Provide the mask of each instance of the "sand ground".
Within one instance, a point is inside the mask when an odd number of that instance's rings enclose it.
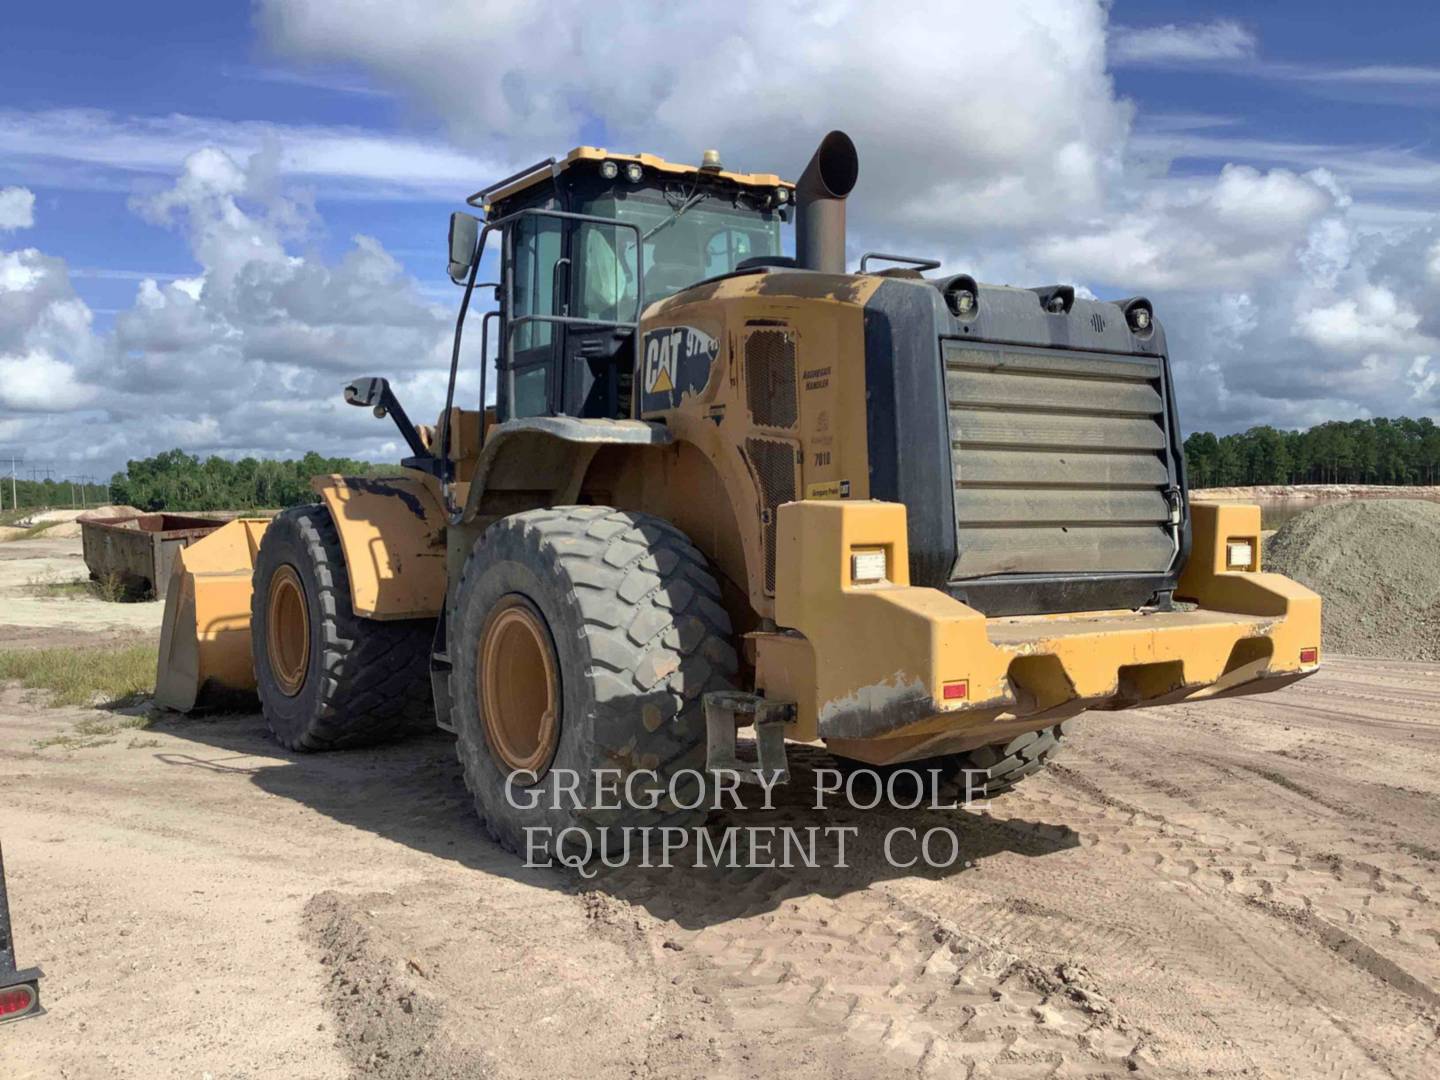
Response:
[[[0,815],[20,962],[44,965],[47,1016],[0,1027],[0,1077],[772,1077],[983,1076],[1436,1077],[1440,1066],[1440,666],[1332,657],[1319,675],[1272,696],[1082,718],[1057,765],[980,812],[813,810],[813,768],[826,760],[800,752],[794,782],[771,811],[722,812],[711,824],[856,825],[845,868],[609,870],[588,881],[562,869],[528,868],[487,841],[475,822],[448,736],[437,733],[386,749],[299,756],[277,749],[258,715],[163,720],[148,730],[118,730],[79,750],[44,742],[98,716],[95,710],[51,709],[28,691],[0,690]],[[921,872],[888,864],[882,842],[891,828],[943,829],[958,845],[955,866]],[[33,624],[49,635],[106,633],[89,617]],[[37,543],[37,562],[67,558]],[[7,594],[4,621],[20,633]]]

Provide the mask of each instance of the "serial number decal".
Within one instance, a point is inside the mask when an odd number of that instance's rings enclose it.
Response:
[[[648,330],[643,336],[642,413],[673,409],[679,405],[684,396],[699,393],[708,382],[712,365],[718,353],[718,344],[715,338],[696,328],[687,325]]]
[[[806,499],[849,499],[851,492],[851,485],[849,480],[840,480],[815,483],[806,487]]]

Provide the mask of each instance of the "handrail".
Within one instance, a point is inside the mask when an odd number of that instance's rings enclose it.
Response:
[[[514,327],[529,322],[550,322],[631,329],[637,328],[644,301],[644,250],[643,237],[638,224],[601,216],[531,207],[486,222],[477,239],[470,270],[456,322],[444,415],[448,418],[453,408],[464,323],[489,235],[497,229],[502,230],[502,257],[501,278],[504,286],[499,309],[504,327],[497,357],[507,374],[507,391],[513,400],[513,365],[510,361]],[[570,316],[527,315],[513,320],[505,316],[514,307],[514,276],[506,270],[513,265],[514,230],[506,227],[524,217],[541,217],[627,229],[636,235],[636,273],[635,318],[631,321],[588,319]],[[453,475],[449,454],[451,425],[447,422],[442,429],[440,452],[442,497],[447,513],[453,517],[458,512],[452,503]],[[483,447],[484,425],[484,394],[486,358],[482,355],[481,434]],[[485,326],[482,322],[482,351],[487,341]]]
[[[867,252],[862,256],[859,266],[859,273],[865,273],[868,262],[872,259],[888,262],[897,263],[913,266],[922,271],[937,269],[941,266],[941,262],[937,260],[876,252]]]

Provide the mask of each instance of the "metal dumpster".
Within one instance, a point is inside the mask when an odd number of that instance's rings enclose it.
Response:
[[[166,513],[150,513],[110,519],[80,517],[84,558],[93,580],[115,580],[131,593],[145,592],[164,598],[176,552],[221,527],[225,521]]]

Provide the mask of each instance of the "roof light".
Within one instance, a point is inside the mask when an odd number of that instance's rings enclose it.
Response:
[[[706,149],[703,153],[702,158],[701,171],[721,171],[723,167],[719,151],[715,149]]]
[[[613,180],[618,176],[619,168],[616,162],[607,160],[600,165],[600,172],[603,178],[607,180]]]
[[[643,169],[639,163],[633,162],[627,165],[625,170],[627,180],[632,183],[639,183],[643,177]]]
[[[782,205],[788,203],[790,197],[790,193],[788,189],[784,187],[780,187],[776,189],[774,198],[777,203]]]

